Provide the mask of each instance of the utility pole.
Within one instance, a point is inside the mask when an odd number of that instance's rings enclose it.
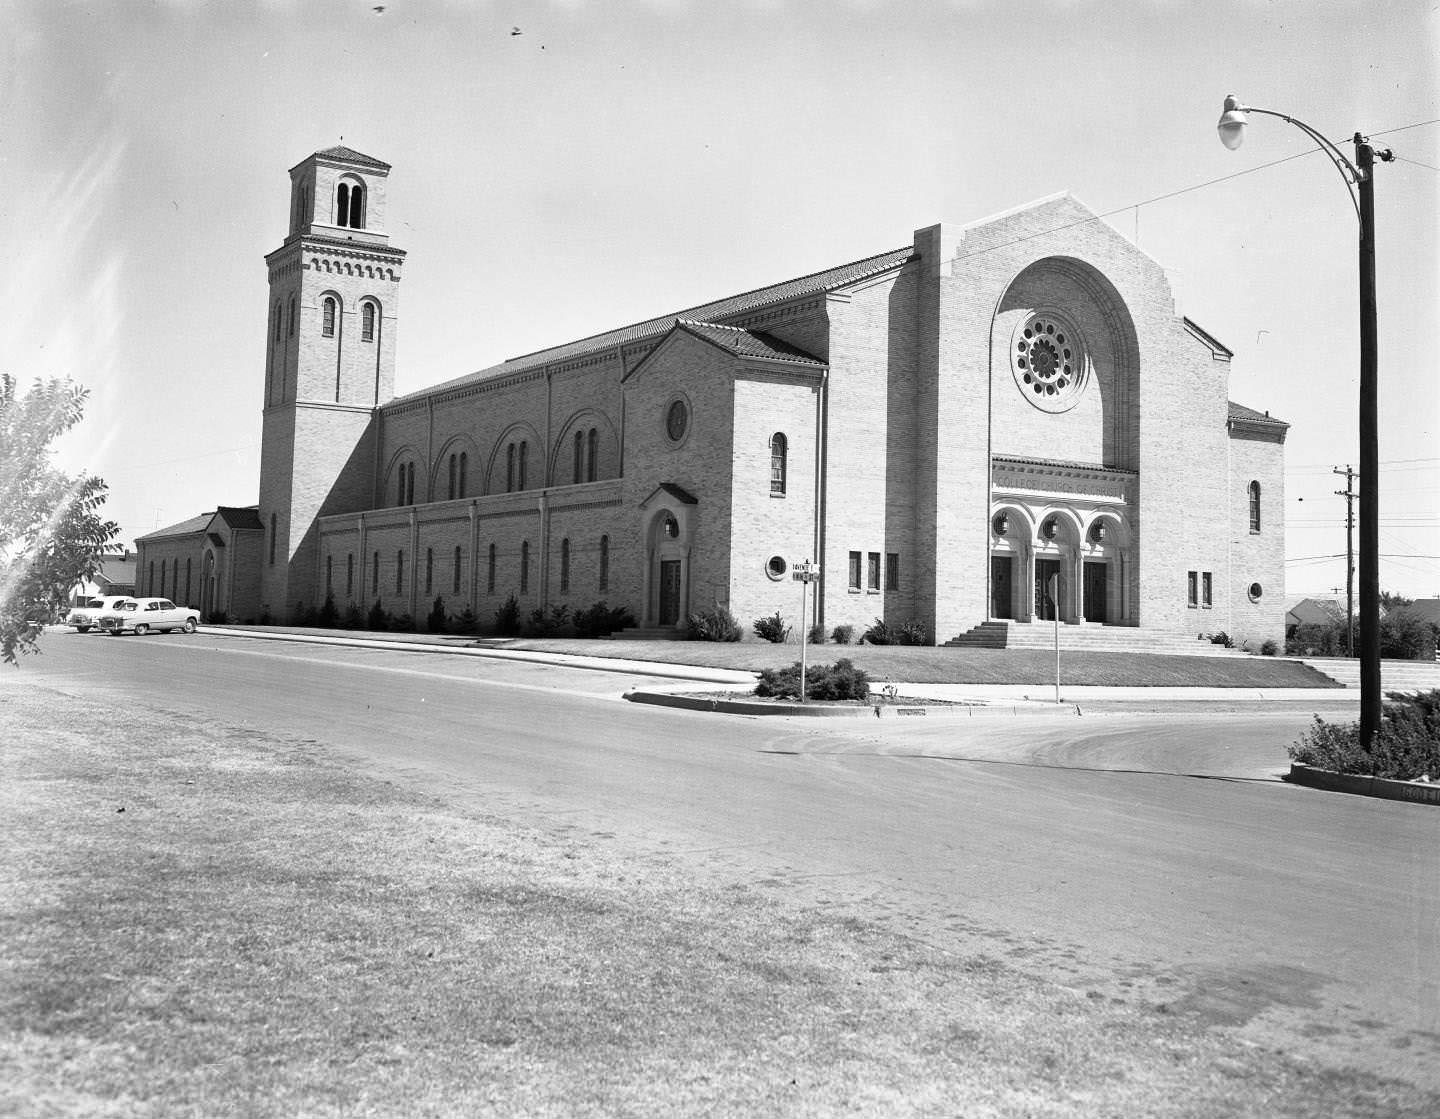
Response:
[[[1333,491],[1336,495],[1344,497],[1347,502],[1347,606],[1346,647],[1347,657],[1354,658],[1354,616],[1355,612],[1354,595],[1354,502],[1357,496],[1353,489],[1353,484],[1357,475],[1348,463],[1343,471],[1338,468],[1333,468],[1332,473],[1346,477],[1347,485],[1345,491]]]

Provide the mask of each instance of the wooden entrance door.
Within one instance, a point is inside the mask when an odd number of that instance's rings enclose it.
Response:
[[[1087,560],[1084,564],[1084,617],[1087,622],[1104,623],[1107,619],[1107,563]]]
[[[1056,600],[1060,593],[1059,583],[1060,563],[1059,559],[1035,559],[1035,618],[1039,620],[1048,620],[1052,621],[1056,619],[1059,602],[1050,598],[1050,580],[1053,575],[1056,580]]]
[[[1010,619],[1014,617],[1013,602],[1013,586],[1012,582],[1014,558],[1009,556],[991,556],[991,617],[998,619]]]
[[[658,621],[660,625],[674,625],[679,622],[681,603],[681,560],[660,560],[659,608]]]

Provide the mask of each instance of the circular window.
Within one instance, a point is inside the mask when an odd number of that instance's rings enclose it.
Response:
[[[1078,329],[1059,311],[1034,311],[1017,326],[1011,349],[1012,373],[1021,392],[1030,403],[1044,411],[1056,413],[1066,411],[1075,406],[1088,383],[1088,364],[1085,349]]]
[[[993,531],[998,536],[1006,536],[1009,530],[1009,520],[1008,515],[1004,513],[1000,513],[994,517],[992,524]]]
[[[772,555],[766,563],[766,572],[769,578],[776,580],[782,579],[788,571],[788,564],[784,557],[777,555]]]
[[[671,441],[678,442],[683,439],[688,429],[689,421],[689,410],[685,401],[681,399],[676,399],[669,404],[665,419],[666,432]]]
[[[1251,602],[1257,602],[1262,598],[1263,590],[1262,585],[1257,582],[1252,582],[1248,589],[1248,596]]]

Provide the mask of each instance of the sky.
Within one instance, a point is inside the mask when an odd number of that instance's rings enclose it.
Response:
[[[1168,269],[1184,313],[1233,350],[1230,398],[1291,422],[1286,454],[1287,594],[1333,595],[1345,586],[1345,481],[1331,470],[1358,464],[1358,224],[1341,176],[1295,126],[1257,115],[1240,150],[1225,150],[1214,132],[1225,94],[1299,118],[1342,146],[1359,130],[1398,156],[1375,171],[1380,373],[1380,586],[1406,596],[1440,596],[1440,260],[1440,5],[1434,0],[907,0],[535,0],[531,3],[437,0],[0,0],[0,246],[0,368],[21,380],[67,375],[91,389],[85,421],[58,445],[57,466],[101,474],[125,541],[216,507],[257,501],[267,283],[263,256],[280,245],[288,219],[290,166],[338,142],[390,163],[387,232],[408,253],[398,309],[398,395],[538,349],[910,244],[915,230],[941,221],[965,223],[1066,189]]]

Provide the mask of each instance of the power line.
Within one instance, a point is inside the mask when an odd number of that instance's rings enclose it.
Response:
[[[1435,124],[1440,124],[1440,118],[1393,128],[1370,133],[1371,136],[1391,135],[1395,133]]]
[[[1408,164],[1428,169],[1433,171],[1440,172],[1440,168],[1433,165],[1416,160],[1410,159],[1404,156],[1394,155],[1394,161]]]

